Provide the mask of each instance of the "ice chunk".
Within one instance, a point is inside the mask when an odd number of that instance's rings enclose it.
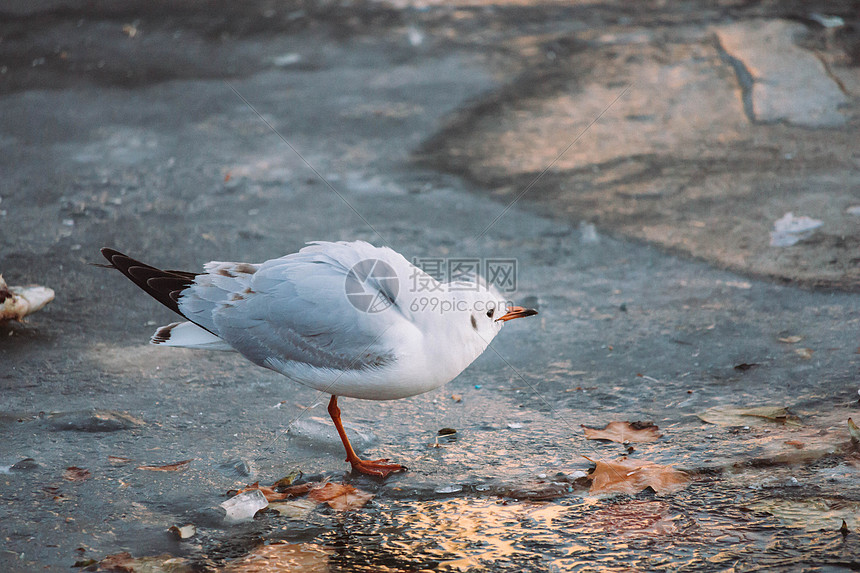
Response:
[[[435,493],[444,494],[452,493],[456,493],[462,491],[463,487],[455,484],[456,485],[441,486],[435,489]]]
[[[600,238],[597,232],[595,225],[582,220],[579,225],[580,237],[580,241],[585,244],[595,244],[600,242]]]
[[[813,219],[806,216],[795,217],[792,212],[788,212],[781,218],[774,223],[774,229],[770,234],[771,237],[770,246],[781,247],[791,246],[804,239],[812,235],[813,231],[822,225],[822,221]]]
[[[257,511],[266,507],[268,503],[262,491],[256,489],[235,496],[219,505],[226,510],[225,522],[230,523],[237,523],[252,520]]]

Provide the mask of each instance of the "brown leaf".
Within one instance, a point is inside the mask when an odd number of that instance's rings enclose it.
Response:
[[[89,470],[73,466],[66,469],[63,474],[63,478],[69,481],[84,481],[92,476]]]
[[[717,406],[696,415],[705,422],[722,426],[749,426],[762,423],[766,421],[795,426],[801,425],[796,416],[792,415],[786,408],[779,406],[766,406],[750,408],[736,408],[725,406]]]
[[[269,545],[260,545],[249,554],[231,562],[224,567],[224,573],[263,573],[273,571],[288,573],[329,573],[329,556],[333,554],[333,550],[319,545],[304,543],[300,544],[284,543],[274,543]]]
[[[295,470],[291,472],[291,473],[275,482],[272,487],[287,487],[292,485],[296,480],[302,476],[302,472],[299,470]]]
[[[123,457],[110,455],[108,456],[108,460],[111,464],[120,465],[128,463],[134,460]]]
[[[599,460],[595,462],[596,467],[591,475],[592,483],[589,494],[625,493],[633,495],[650,486],[657,494],[674,492],[685,488],[689,480],[687,474],[668,466],[664,466],[643,460],[633,460],[624,458],[613,461],[605,461]]]
[[[301,484],[284,488],[280,491],[276,491],[275,487],[265,486],[260,486],[258,482],[236,492],[239,494],[254,490],[260,490],[268,502],[283,500],[305,494],[315,487],[321,486],[321,482],[313,482]]]
[[[134,558],[128,551],[107,556],[99,562],[99,571],[105,571],[125,573],[163,572],[178,573],[190,573],[194,570],[187,559],[175,557],[167,553],[155,556]]]
[[[635,442],[653,442],[657,440],[663,435],[659,433],[659,428],[651,422],[643,422],[611,421],[602,429],[589,427],[582,424],[586,438],[594,440],[606,440],[620,443]]]
[[[161,471],[165,472],[170,471],[177,471],[184,470],[191,461],[190,459],[161,466],[156,466],[144,465],[136,467],[137,470],[156,471]]]
[[[345,484],[327,483],[321,487],[311,490],[308,497],[320,502],[326,502],[329,506],[338,511],[343,511],[360,508],[375,496],[374,495],[357,489],[351,485]]]
[[[281,516],[298,521],[306,521],[310,514],[318,505],[317,501],[307,498],[269,503],[269,509],[276,511]]]
[[[786,445],[790,445],[798,449],[802,449],[806,446],[805,445],[804,443],[798,440],[787,440],[784,442]]]
[[[850,437],[852,442],[856,444],[860,443],[860,430],[851,417],[848,420],[848,428]]]

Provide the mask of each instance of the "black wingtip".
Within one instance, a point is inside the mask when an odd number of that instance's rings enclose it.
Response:
[[[126,257],[123,253],[107,247],[104,247],[99,250],[106,260],[107,259],[110,264],[109,268],[117,268],[113,261],[113,256],[119,256]]]
[[[182,291],[189,287],[195,280],[197,274],[178,271],[166,271],[147,265],[111,248],[105,247],[99,250],[109,263],[111,267],[118,270],[148,294],[178,314],[182,315],[177,303],[178,296],[172,295],[173,291]]]

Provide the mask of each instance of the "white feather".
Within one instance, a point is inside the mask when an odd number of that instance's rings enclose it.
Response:
[[[165,346],[212,350],[234,351],[234,348],[213,334],[191,322],[176,322],[159,328],[151,338],[151,344]]]

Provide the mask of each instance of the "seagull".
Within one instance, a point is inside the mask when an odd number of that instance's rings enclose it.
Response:
[[[372,400],[393,400],[425,393],[453,380],[482,353],[508,320],[537,314],[536,310],[507,305],[497,289],[479,278],[441,283],[390,248],[374,246],[366,242],[317,242],[310,243],[297,252],[258,264],[214,261],[205,264],[203,273],[156,269],[108,247],[100,250],[110,264],[156,300],[186,319],[158,328],[150,341],[155,345],[211,350],[235,351],[257,365],[279,373],[296,382],[331,395],[327,409],[342,442],[353,471],[380,478],[408,469],[387,459],[362,461],[351,446],[341,420],[338,397]]]

